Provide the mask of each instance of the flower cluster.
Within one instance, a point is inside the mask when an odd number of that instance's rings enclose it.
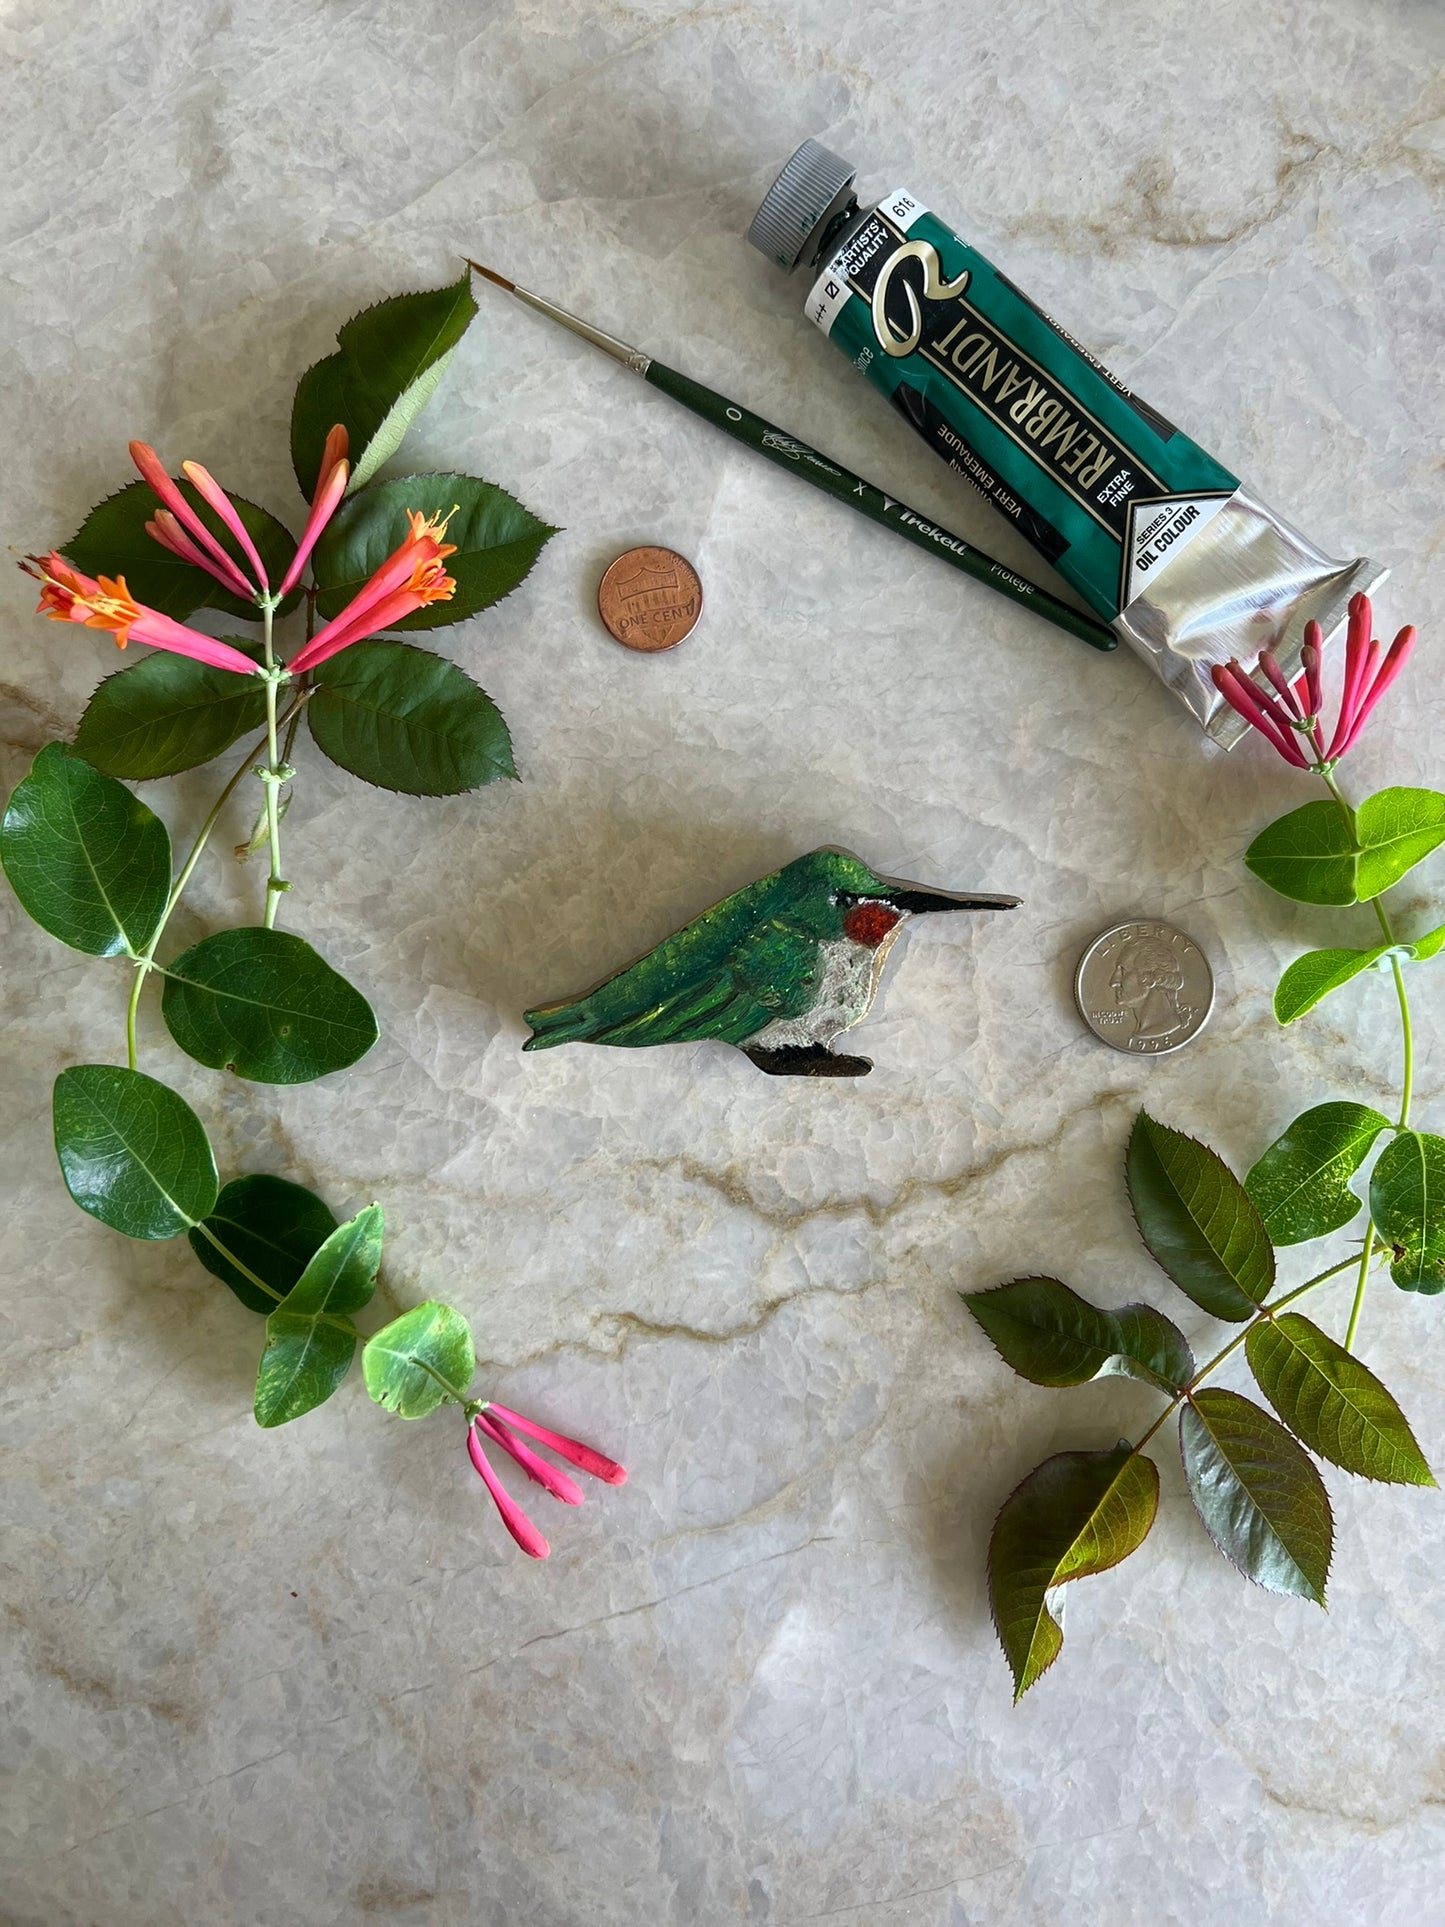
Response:
[[[528,1435],[583,1472],[614,1486],[626,1483],[626,1469],[585,1444],[556,1433],[511,1410],[489,1401],[466,1406],[468,1421],[467,1444],[472,1463],[483,1480],[510,1535],[529,1556],[543,1560],[551,1554],[548,1541],[505,1490],[487,1458],[483,1440],[508,1454],[532,1481],[566,1505],[580,1505],[584,1494],[573,1479],[536,1453],[519,1434]]]

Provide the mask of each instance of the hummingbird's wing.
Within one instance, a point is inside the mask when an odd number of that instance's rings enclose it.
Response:
[[[789,918],[773,915],[750,929],[702,974],[673,975],[670,982],[658,972],[656,951],[584,997],[525,1013],[535,1033],[523,1048],[537,1049],[572,1041],[631,1047],[708,1039],[737,1044],[754,1035],[774,1018],[801,1015],[815,994],[819,946],[816,936]]]

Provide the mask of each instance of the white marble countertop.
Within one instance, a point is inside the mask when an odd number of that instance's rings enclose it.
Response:
[[[372,996],[383,1039],[356,1070],[298,1090],[224,1084],[175,1052],[152,1011],[145,1059],[204,1111],[228,1169],[290,1173],[346,1211],[382,1199],[395,1298],[447,1297],[471,1316],[498,1395],[616,1451],[633,1477],[549,1525],[555,1555],[534,1566],[502,1534],[450,1423],[397,1424],[350,1386],[324,1412],[267,1435],[249,1417],[259,1326],[177,1246],[129,1245],[70,1206],[48,1145],[49,1085],[63,1063],[120,1049],[118,975],[56,948],[6,900],[4,1587],[8,1617],[0,1867],[4,1917],[27,1927],[307,1927],[372,1920],[490,1927],[957,1926],[1419,1923],[1437,1917],[1445,1859],[1440,1496],[1327,1477],[1339,1525],[1329,1616],[1245,1585],[1203,1539],[1169,1449],[1159,1524],[1128,1567],[1073,1589],[1063,1660],[1017,1711],[987,1615],[982,1554],[999,1500],[1048,1451],[1109,1441],[1145,1408],[1138,1387],[1036,1392],[992,1355],[956,1295],[1041,1266],[1106,1302],[1172,1296],[1133,1237],[1118,1177],[1127,1124],[1141,1101],[1245,1166],[1298,1108],[1347,1091],[1388,1103],[1398,1067],[1387,984],[1279,1033],[1267,999],[1285,959],[1354,925],[1268,897],[1237,861],[1254,829],[1305,794],[1260,744],[1220,756],[1134,659],[1099,657],[753,460],[581,345],[484,290],[481,313],[405,459],[484,473],[564,528],[519,594],[440,637],[508,715],[525,783],[438,803],[362,791],[310,753],[288,827],[289,917]],[[294,379],[356,307],[451,275],[462,246],[816,440],[1017,565],[1027,558],[800,317],[801,296],[741,240],[760,191],[806,133],[846,152],[875,191],[910,183],[1143,393],[1323,542],[1390,565],[1380,624],[1419,623],[1423,653],[1352,762],[1356,789],[1441,779],[1441,33],[1431,0],[1185,4],[611,5],[19,4],[4,9],[5,541],[44,547],[123,479],[134,434],[294,513],[285,434]],[[1013,918],[920,926],[859,1042],[878,1068],[858,1085],[777,1083],[722,1050],[521,1055],[521,1008],[594,979],[727,890],[813,845],[837,840],[897,875],[1023,895]],[[1141,1065],[1084,1034],[1068,998],[1079,945],[1128,911],[1176,919],[1214,958],[1221,996],[1211,1028],[1179,1057]],[[76,719],[109,645],[37,621],[15,576],[6,583],[5,780]],[[706,581],[704,625],[669,657],[632,657],[600,632],[591,603],[601,565],[637,540],[679,547]],[[1445,1307],[1376,1286],[1367,1353],[1445,1464]],[[1440,1128],[1445,1006],[1420,991],[1420,1113]],[[217,860],[205,870],[189,932],[239,913],[257,879]],[[194,821],[205,775],[148,792],[172,822]]]

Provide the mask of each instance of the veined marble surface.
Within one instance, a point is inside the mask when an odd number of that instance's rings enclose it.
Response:
[[[182,1059],[149,1008],[141,1057],[206,1117],[226,1172],[276,1169],[316,1186],[340,1213],[383,1201],[393,1299],[450,1298],[472,1317],[495,1394],[617,1452],[633,1477],[572,1513],[538,1502],[555,1556],[534,1566],[507,1540],[465,1458],[459,1422],[396,1423],[351,1385],[323,1412],[264,1436],[249,1417],[260,1325],[176,1246],[129,1245],[68,1203],[48,1143],[49,1085],[63,1063],[122,1053],[123,971],[60,951],[5,900],[5,1707],[0,1910],[23,1927],[313,1927],[376,1920],[447,1927],[786,1927],[1409,1923],[1438,1919],[1445,1868],[1445,1513],[1438,1495],[1327,1477],[1339,1526],[1329,1615],[1251,1589],[1204,1539],[1164,1433],[1159,1523],[1126,1567],[1071,1590],[1064,1658],[1017,1711],[987,1615],[982,1556],[998,1502],[1050,1450],[1109,1442],[1153,1409],[1142,1387],[1033,1391],[991,1354],[956,1293],[1045,1267],[1107,1303],[1143,1296],[1205,1333],[1135,1242],[1119,1182],[1126,1128],[1141,1102],[1245,1166],[1304,1104],[1347,1092],[1390,1106],[1399,1065],[1389,985],[1372,980],[1284,1034],[1268,1008],[1277,970],[1312,943],[1363,941],[1357,916],[1292,908],[1251,883],[1237,859],[1253,830],[1308,791],[1259,744],[1222,757],[1132,658],[1103,659],[750,458],[584,346],[483,288],[481,315],[397,468],[470,467],[565,527],[519,594],[438,642],[484,682],[510,720],[525,782],[443,802],[363,792],[308,750],[287,827],[288,917],[373,998],[383,1038],[354,1071],[299,1090],[231,1085]],[[1421,624],[1421,655],[1350,764],[1354,788],[1441,779],[1441,19],[1433,0],[845,5],[232,3],[10,1],[2,11],[5,541],[25,550],[63,538],[125,475],[135,434],[296,516],[285,438],[293,382],[358,306],[451,275],[462,247],[811,437],[1016,565],[1036,566],[799,315],[802,296],[741,239],[775,167],[810,132],[856,160],[864,188],[915,187],[1132,384],[1325,544],[1389,564],[1380,625]],[[878,1067],[857,1085],[770,1082],[724,1049],[520,1054],[524,1004],[577,989],[764,868],[835,840],[896,875],[1023,895],[1009,918],[930,919],[911,930],[858,1045]],[[1178,1057],[1138,1064],[1082,1031],[1068,989],[1081,943],[1127,912],[1173,918],[1208,949],[1220,986],[1211,1028]],[[38,621],[14,573],[6,583],[5,778],[77,718],[109,645]],[[591,608],[601,566],[634,541],[673,544],[698,564],[708,607],[694,638],[658,660],[616,649]],[[1375,1286],[1366,1352],[1445,1465],[1445,1306]],[[252,914],[259,877],[216,858],[177,935]],[[1421,972],[1419,1114],[1440,1128],[1445,1003]],[[146,792],[174,825],[196,822],[207,773]],[[1422,917],[1441,861],[1401,894]]]

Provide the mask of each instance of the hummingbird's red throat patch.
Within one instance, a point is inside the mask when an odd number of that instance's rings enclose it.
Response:
[[[901,920],[902,912],[882,901],[868,901],[852,905],[845,914],[843,925],[846,938],[870,948],[877,946]]]

